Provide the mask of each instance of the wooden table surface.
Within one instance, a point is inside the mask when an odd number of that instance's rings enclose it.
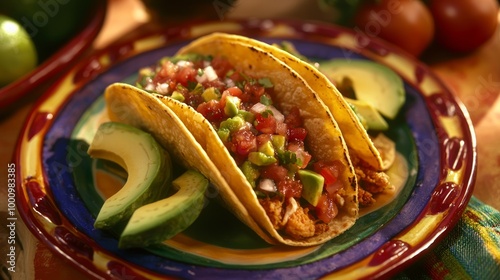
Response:
[[[453,90],[466,106],[475,128],[478,147],[478,170],[474,196],[500,210],[500,150],[497,143],[500,130],[500,67],[498,56],[500,49],[500,27],[491,39],[475,52],[461,56],[445,54],[439,51],[430,51],[421,58]],[[67,262],[54,255],[42,244],[33,238],[27,230],[19,228],[19,238],[23,239],[25,250],[29,250],[29,254],[18,256],[18,271],[11,275],[14,279],[86,279],[84,275],[70,266]],[[93,49],[103,48],[109,44],[147,28],[149,16],[139,0],[109,0],[108,14],[102,30],[93,45]],[[308,1],[295,0],[279,5],[269,1],[250,1],[240,0],[227,17],[251,17],[255,16],[266,17],[304,19],[325,19],[325,15],[320,14],[317,7]],[[36,99],[43,92],[37,92],[0,114],[0,181],[4,187],[7,181],[7,165],[12,162],[12,155],[20,130]],[[5,220],[6,215],[6,198],[0,201],[0,219]],[[0,244],[7,244],[6,239],[6,231],[3,226],[0,230]],[[0,188],[0,197],[5,197],[6,188]],[[266,9],[258,8],[267,3]],[[5,256],[3,245],[0,253]],[[39,260],[33,263],[33,258]]]

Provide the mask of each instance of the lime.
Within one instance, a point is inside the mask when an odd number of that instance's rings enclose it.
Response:
[[[0,15],[0,87],[8,84],[19,78],[36,67],[37,63],[37,53],[34,44],[26,30],[15,21],[7,16]]]
[[[36,47],[38,54],[38,59],[42,61],[49,57],[62,46],[77,34],[84,27],[88,20],[92,15],[90,13],[95,6],[98,0],[24,0],[1,0],[0,9],[0,13],[8,16],[17,21],[28,33],[31,37]]]

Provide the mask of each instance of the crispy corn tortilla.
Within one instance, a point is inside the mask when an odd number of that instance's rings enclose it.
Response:
[[[184,167],[197,170],[210,180],[212,184],[216,186],[223,204],[243,222],[259,235],[262,239],[269,243],[273,244],[277,243],[274,239],[269,236],[254,220],[226,182],[219,171],[214,165],[203,149],[196,141],[176,115],[158,99],[143,91],[138,91],[135,87],[125,84],[116,83],[109,86],[105,92],[105,96],[108,115],[112,121],[116,121],[128,124],[151,133],[154,137],[171,155],[182,163]]]
[[[273,46],[257,40],[242,36],[222,33],[214,33],[198,40],[196,44],[202,45],[214,40],[225,40],[231,42],[239,42],[255,46],[260,48],[271,54],[286,64],[298,73],[316,93],[328,108],[341,130],[350,152],[370,165],[376,170],[380,171],[389,167],[384,164],[380,153],[374,145],[367,132],[355,114],[336,87],[331,83],[327,77],[312,65],[283,50]]]
[[[323,243],[342,233],[353,225],[358,216],[357,183],[346,145],[341,132],[326,106],[302,78],[292,69],[267,52],[257,47],[239,42],[233,42],[220,37],[209,41],[204,40],[202,44],[196,41],[181,49],[178,54],[194,53],[206,55],[223,56],[238,70],[256,77],[265,77],[270,79],[274,86],[272,97],[274,103],[283,113],[288,114],[292,108],[298,107],[304,122],[304,126],[308,132],[306,143],[308,149],[315,159],[328,161],[339,160],[347,167],[339,177],[345,189],[344,204],[339,210],[339,214],[329,225],[329,229],[325,232],[312,237],[300,240],[295,240],[276,231],[264,209],[260,204],[253,189],[220,139],[212,125],[200,114],[194,109],[169,97],[153,94],[179,117],[221,173],[238,198],[244,205],[254,220],[274,238],[281,243],[296,246],[309,246]]]

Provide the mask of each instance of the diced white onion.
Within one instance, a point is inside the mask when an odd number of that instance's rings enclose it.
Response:
[[[232,79],[228,78],[227,79],[226,77],[225,82],[227,88],[234,87],[235,85],[234,81]]]
[[[274,106],[270,105],[271,106],[268,106],[271,111],[272,111],[273,115],[277,122],[284,122],[285,117],[284,116],[282,113],[277,110]]]
[[[169,90],[169,85],[166,83],[159,83],[161,84],[157,84],[156,88],[156,92],[158,92],[160,94],[167,94]]]
[[[342,207],[343,206],[344,206],[345,201],[343,197],[338,194],[336,194],[335,197],[335,201],[338,205]]]
[[[269,110],[271,111],[274,117],[278,123],[283,122],[285,118],[284,115],[273,106],[271,105],[265,105],[259,102],[258,102],[251,107],[251,112],[260,113],[265,112],[263,111]]]
[[[212,66],[208,66],[204,68],[204,73],[207,77],[208,81],[212,81],[217,79],[218,78],[217,74],[213,68]]]
[[[289,197],[288,202],[289,202],[286,208],[286,211],[283,218],[282,223],[284,225],[287,223],[291,215],[298,209],[298,205],[296,201],[293,197]]]
[[[208,66],[203,69],[203,74],[200,76],[197,75],[196,78],[197,82],[202,83],[208,81],[212,81],[217,79],[218,78],[217,74],[213,68],[212,66]]]
[[[262,190],[269,192],[276,192],[277,190],[277,188],[273,180],[267,178],[265,179],[260,180],[259,187]]]
[[[267,108],[267,106],[259,102],[259,103],[254,104],[251,108],[250,110],[251,112],[260,113],[264,112]]]
[[[189,67],[193,65],[193,63],[189,61],[181,60],[176,63],[176,65],[180,67]]]

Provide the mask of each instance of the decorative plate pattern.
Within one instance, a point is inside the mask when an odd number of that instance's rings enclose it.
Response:
[[[306,279],[330,276],[349,279],[390,276],[410,264],[424,251],[445,236],[448,230],[456,224],[471,195],[476,172],[476,141],[466,110],[445,85],[424,65],[412,59],[394,47],[335,26],[300,22],[265,20],[242,20],[238,21],[208,22],[166,29],[104,50],[77,65],[67,74],[42,98],[26,121],[16,148],[18,207],[25,222],[35,235],[56,252],[93,277],[100,278],[132,277],[136,279],[175,278],[261,278]],[[302,54],[317,59],[340,57],[372,60],[390,67],[405,79],[406,103],[400,116],[390,124],[388,136],[395,141],[401,158],[397,168],[404,168],[407,175],[397,199],[385,206],[364,216],[346,233],[320,246],[305,248],[270,246],[260,240],[222,208],[213,203],[206,207],[198,220],[188,230],[159,246],[133,250],[118,250],[116,239],[93,228],[94,218],[106,194],[101,185],[120,185],[120,170],[106,162],[91,160],[85,152],[97,126],[105,118],[102,94],[106,86],[116,81],[133,82],[139,68],[153,63],[163,56],[173,54],[180,47],[195,38],[215,31],[241,34],[268,42],[291,41]]]

